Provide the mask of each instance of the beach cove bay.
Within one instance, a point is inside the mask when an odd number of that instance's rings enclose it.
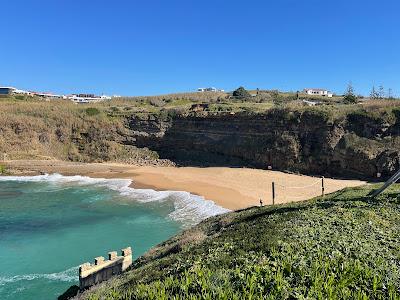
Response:
[[[78,268],[81,263],[90,262],[97,256],[105,256],[107,252],[131,246],[136,258],[157,244],[210,216],[229,211],[211,202],[186,192],[156,191],[148,189],[134,189],[130,187],[131,180],[123,179],[97,179],[80,176],[65,176],[54,174],[27,177],[19,176],[0,177],[0,258],[1,262],[0,275],[0,299],[54,299],[71,286],[78,283]]]

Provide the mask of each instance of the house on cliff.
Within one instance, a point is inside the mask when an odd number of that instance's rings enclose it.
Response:
[[[0,96],[6,96],[12,94],[16,89],[12,87],[0,87]]]
[[[325,89],[313,88],[307,88],[303,90],[304,93],[308,95],[324,96],[327,97],[333,97],[333,94],[329,91]]]

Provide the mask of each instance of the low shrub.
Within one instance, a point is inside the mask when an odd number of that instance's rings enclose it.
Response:
[[[85,111],[88,116],[94,116],[100,114],[100,110],[94,107],[88,107],[90,108],[86,108]]]

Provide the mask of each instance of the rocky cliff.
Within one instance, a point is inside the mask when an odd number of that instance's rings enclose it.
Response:
[[[11,159],[32,159],[55,158],[65,160],[89,162],[116,161],[135,164],[171,164],[170,160],[182,165],[213,166],[250,166],[260,168],[269,168],[311,174],[368,178],[376,178],[379,172],[385,178],[400,167],[400,106],[398,101],[383,101],[365,103],[361,105],[324,105],[316,107],[291,106],[287,108],[269,109],[262,113],[254,113],[254,109],[247,112],[232,112],[194,111],[190,109],[157,109],[152,113],[127,110],[119,114],[112,114],[109,106],[86,107],[64,102],[42,102],[38,101],[18,102],[0,102],[0,161],[4,157]]]
[[[181,164],[207,166],[213,165],[248,166],[263,168],[270,166],[275,169],[314,174],[351,177],[374,178],[379,172],[385,177],[391,174],[400,167],[400,110],[393,110],[375,113],[362,110],[357,110],[345,113],[313,108],[300,110],[274,109],[262,114],[237,114],[215,115],[203,113],[161,119],[153,116],[133,116],[128,119],[128,127],[133,133],[131,142],[139,147],[147,147],[158,152],[160,157],[170,159]]]

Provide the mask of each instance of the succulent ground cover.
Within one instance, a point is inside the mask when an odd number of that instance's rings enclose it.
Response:
[[[132,270],[79,295],[84,299],[400,299],[400,186],[396,185],[377,199],[369,199],[366,194],[377,186],[369,186],[347,189],[319,198],[300,203],[263,207],[256,207],[211,218],[156,247],[135,262]]]

